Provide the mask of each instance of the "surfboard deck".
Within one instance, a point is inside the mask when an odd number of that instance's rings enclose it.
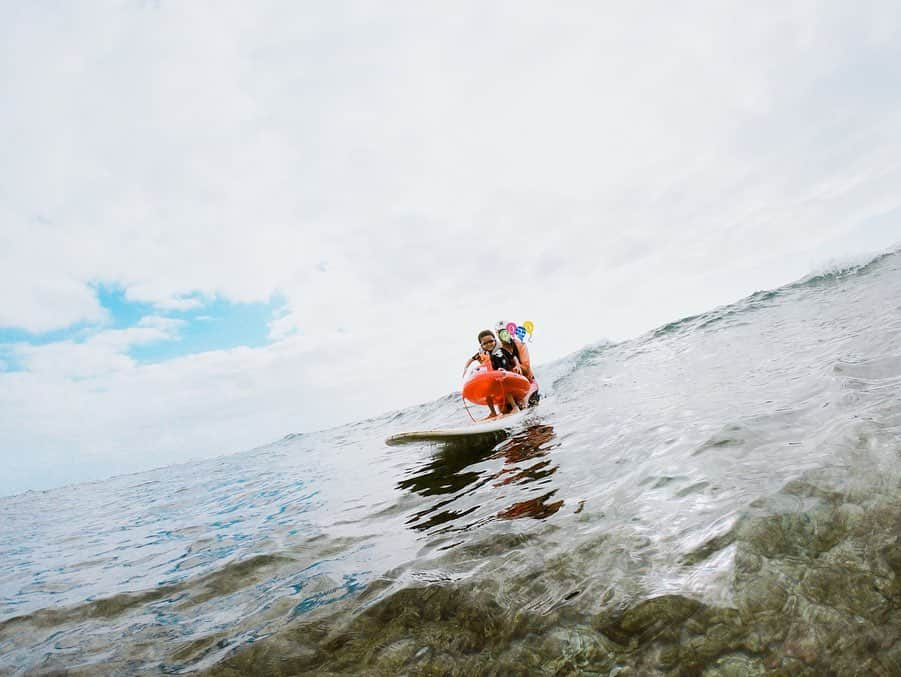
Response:
[[[490,419],[479,421],[470,425],[454,428],[404,432],[389,436],[385,441],[387,445],[392,446],[415,442],[441,442],[458,440],[480,435],[500,432],[514,427],[526,417],[530,410],[526,409]]]

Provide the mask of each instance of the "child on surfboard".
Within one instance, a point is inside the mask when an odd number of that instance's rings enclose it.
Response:
[[[480,351],[468,359],[463,370],[464,376],[472,363],[477,362],[490,365],[492,369],[511,371],[522,375],[522,369],[516,356],[504,349],[498,342],[493,332],[489,330],[483,330],[478,335],[478,341],[480,345]],[[503,413],[518,412],[521,408],[511,393],[506,393],[505,400],[501,405]],[[493,418],[499,415],[493,402],[490,398],[487,402],[490,413],[488,418]]]

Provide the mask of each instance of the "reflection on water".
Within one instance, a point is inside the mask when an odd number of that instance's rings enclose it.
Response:
[[[407,522],[408,527],[418,531],[428,531],[441,526],[441,531],[466,530],[484,524],[491,516],[474,517],[491,506],[494,518],[511,519],[522,517],[542,519],[554,514],[563,506],[564,500],[551,501],[557,490],[547,490],[558,467],[552,460],[550,453],[557,445],[553,441],[555,435],[553,425],[535,424],[512,435],[504,431],[470,440],[457,440],[441,446],[424,464],[413,468],[397,487],[426,497],[448,496],[412,513]],[[518,485],[520,497],[523,492],[542,491],[542,496],[516,501],[511,505],[495,506],[499,499],[497,489],[510,484]],[[474,516],[473,520],[463,523],[463,518]]]
[[[473,440],[452,440],[440,445],[436,445],[436,451],[424,465],[415,467],[406,477],[397,484],[398,488],[415,492],[423,496],[431,496],[456,492],[477,481],[481,474],[477,471],[462,472],[471,466],[491,456],[498,441],[506,436],[506,432],[498,432],[488,436],[481,436]]]
[[[497,487],[508,484],[527,485],[535,484],[535,492],[551,484],[551,478],[557,472],[559,465],[553,464],[549,453],[560,445],[551,442],[555,436],[553,425],[535,425],[513,436],[500,447],[499,452],[503,454],[506,464],[498,475]],[[515,502],[510,506],[498,512],[497,517],[505,519],[512,519],[524,517],[543,519],[555,514],[565,503],[562,499],[551,502],[550,499],[558,492],[555,488],[538,497]]]

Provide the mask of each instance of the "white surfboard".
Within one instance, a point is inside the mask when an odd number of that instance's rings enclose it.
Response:
[[[448,442],[477,436],[505,431],[515,427],[522,422],[529,410],[525,409],[520,411],[486,420],[479,421],[469,425],[455,428],[427,430],[421,431],[404,432],[389,436],[384,442],[392,446],[415,442]]]

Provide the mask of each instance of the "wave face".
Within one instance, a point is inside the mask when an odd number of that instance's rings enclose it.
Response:
[[[458,395],[336,429],[290,437],[247,453],[88,484],[0,499],[0,672],[94,672],[333,673],[574,674],[632,668],[639,674],[754,674],[779,668],[787,674],[855,673],[892,674],[901,660],[901,254],[893,253],[859,265],[840,267],[664,327],[621,344],[600,343],[537,370],[545,396],[527,424],[513,434],[444,447],[383,445],[385,437],[398,431],[467,423]]]

